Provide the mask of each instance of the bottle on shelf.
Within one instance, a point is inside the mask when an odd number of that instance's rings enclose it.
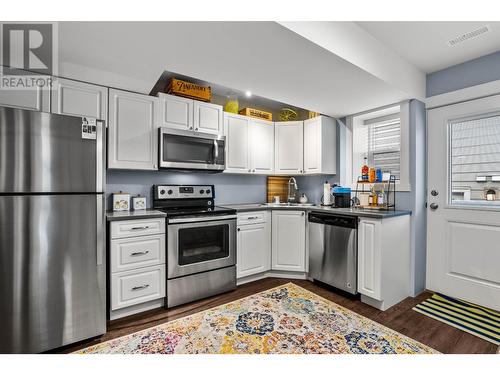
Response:
[[[364,157],[364,163],[362,167],[361,172],[362,180],[364,181],[368,181],[369,179],[369,168],[367,164],[367,157]]]
[[[378,198],[377,201],[378,205],[384,205],[386,204],[385,199],[385,192],[383,188],[382,189],[378,194]]]
[[[369,168],[369,182],[372,183],[376,181],[376,172],[375,168],[371,167],[373,168]]]

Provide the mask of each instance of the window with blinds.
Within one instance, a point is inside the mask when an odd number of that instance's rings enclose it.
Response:
[[[451,123],[449,135],[450,139],[451,185],[451,201],[489,201],[496,204],[500,198],[500,116],[497,115],[465,121]]]
[[[389,172],[399,180],[400,178],[401,152],[401,125],[399,115],[391,118],[383,119],[374,119],[365,121],[367,138],[366,140],[367,144],[366,148],[368,161],[369,165],[375,168],[379,168],[384,172]]]

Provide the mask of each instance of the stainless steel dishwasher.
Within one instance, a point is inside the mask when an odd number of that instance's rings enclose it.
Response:
[[[311,212],[308,217],[309,225],[309,276],[316,280],[353,294],[357,294],[357,233],[358,221],[357,217],[345,216],[329,213]]]

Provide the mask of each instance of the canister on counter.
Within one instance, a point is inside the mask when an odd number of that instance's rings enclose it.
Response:
[[[131,194],[120,191],[116,193],[113,193],[113,211],[129,211],[130,207],[130,195]]]

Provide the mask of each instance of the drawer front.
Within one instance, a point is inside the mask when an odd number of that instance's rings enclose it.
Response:
[[[141,236],[155,234],[165,233],[165,218],[156,218],[154,219],[128,220],[115,221],[111,222],[111,239]]]
[[[165,255],[166,251],[165,244],[165,234],[158,235],[135,237],[111,240],[111,272],[118,272],[145,267],[157,265],[165,263]]]
[[[237,213],[237,222],[238,226],[243,225],[262,223],[264,223],[268,221],[268,212],[266,211],[255,211],[251,212]]]
[[[165,265],[160,265],[136,270],[117,273],[111,275],[111,309],[115,310],[165,297],[166,284],[165,273]]]

